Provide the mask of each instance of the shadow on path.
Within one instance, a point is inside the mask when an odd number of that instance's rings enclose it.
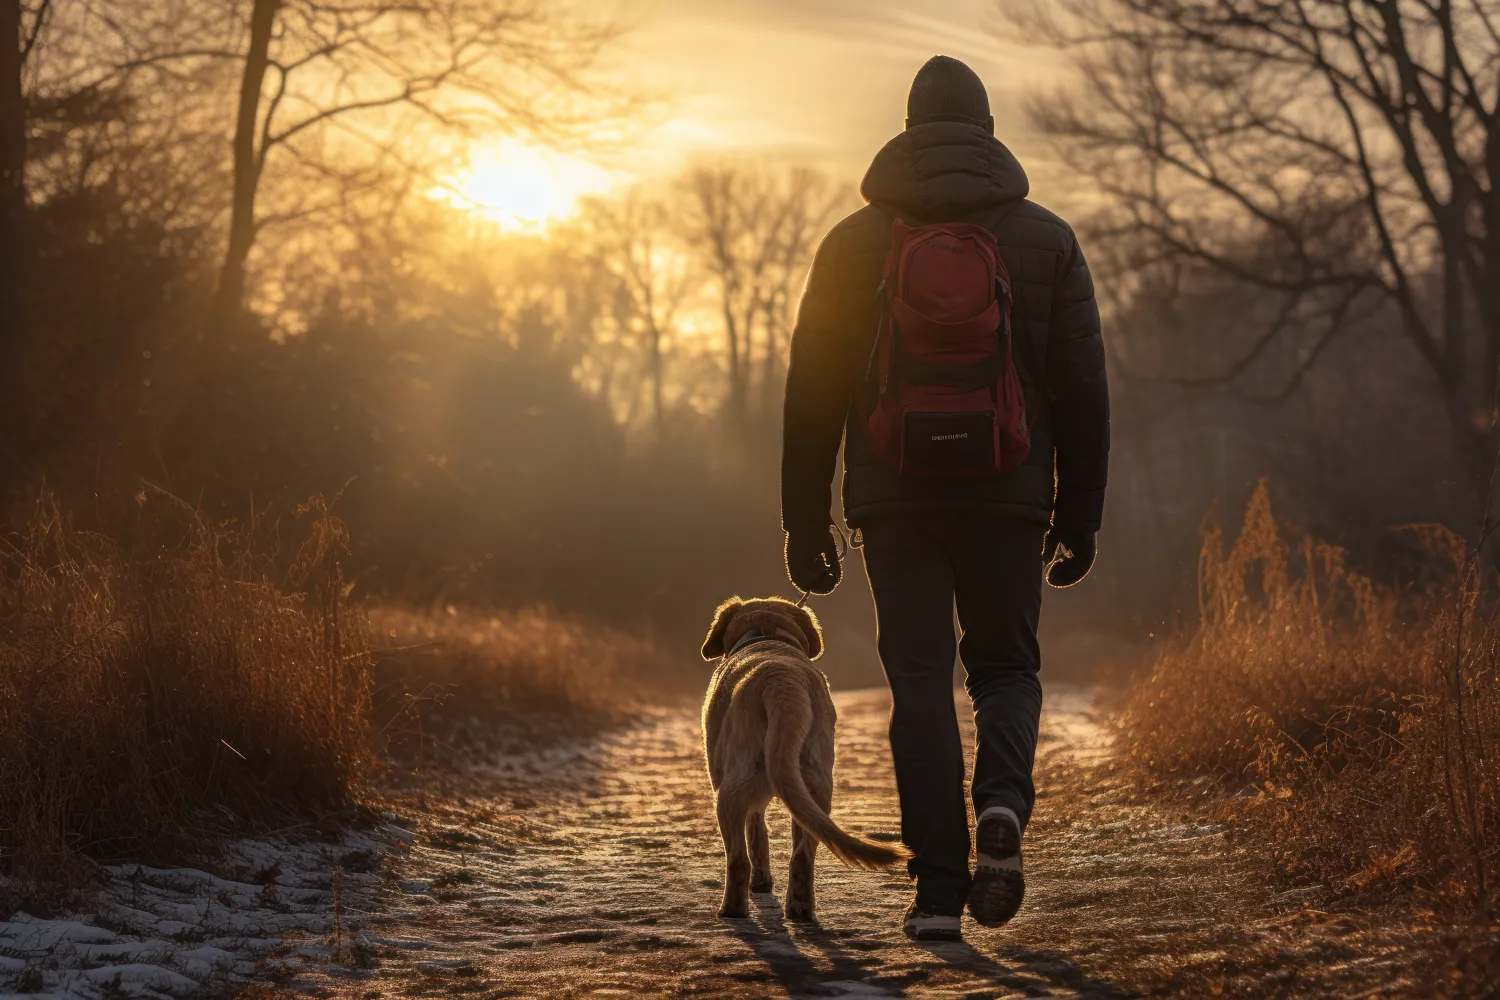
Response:
[[[839,932],[830,932],[815,924],[795,924],[796,940],[785,921],[780,901],[773,895],[757,893],[751,897],[756,911],[750,918],[725,922],[729,928],[767,967],[779,985],[788,993],[794,995],[832,983],[858,983],[870,989],[870,995],[902,996],[911,976],[880,974],[881,959],[877,951],[885,949],[884,943],[871,942],[872,947],[849,946],[839,941]],[[825,958],[826,962],[815,961],[800,945],[800,940],[812,944]]]
[[[1112,983],[1087,975],[1071,959],[1059,952],[1012,948],[998,949],[999,960],[989,957],[967,942],[949,943],[918,943],[918,945],[946,963],[984,977],[991,984],[1020,990],[1030,995],[1048,995],[1054,989],[1062,987],[1091,1000],[1128,1000],[1133,994]]]
[[[790,996],[903,997],[913,985],[943,982],[949,970],[961,973],[962,982],[971,989],[977,979],[985,985],[1028,996],[1055,996],[1057,991],[1091,1000],[1126,1000],[1132,995],[1114,984],[1086,975],[1070,958],[1058,952],[1005,947],[992,958],[966,942],[894,942],[853,930],[786,923],[779,901],[774,896],[757,894],[752,897],[756,912],[748,918],[725,922],[728,927],[765,965],[774,981]],[[903,960],[898,951],[909,944],[930,956],[930,960]]]

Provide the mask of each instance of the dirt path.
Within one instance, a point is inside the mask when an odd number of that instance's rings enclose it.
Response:
[[[757,895],[755,916],[738,922],[715,919],[722,862],[692,706],[657,710],[641,722],[589,741],[560,743],[547,751],[509,753],[445,791],[411,800],[425,835],[389,877],[380,912],[368,917],[348,965],[311,967],[289,985],[365,998],[473,993],[488,997],[872,997],[979,998],[1030,996],[1106,998],[1131,995],[1384,996],[1407,990],[1399,944],[1321,911],[1299,892],[1273,898],[1250,861],[1225,845],[1222,830],[1179,822],[1133,800],[1128,785],[1111,774],[1108,739],[1081,690],[1050,688],[1037,767],[1041,796],[1028,841],[1028,905],[1005,930],[966,927],[966,944],[917,946],[900,936],[899,919],[912,891],[904,878],[853,872],[819,854],[819,927],[784,924],[777,898]],[[850,829],[888,837],[899,827],[886,738],[887,695],[869,691],[841,693],[836,814]],[[776,806],[771,825],[779,891],[784,888],[788,819]]]

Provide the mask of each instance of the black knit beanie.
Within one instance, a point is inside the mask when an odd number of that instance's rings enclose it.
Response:
[[[945,55],[936,55],[927,61],[916,74],[909,93],[906,124],[908,128],[934,121],[957,121],[982,126],[993,132],[993,119],[990,114],[988,97],[984,84],[973,70],[961,61]]]

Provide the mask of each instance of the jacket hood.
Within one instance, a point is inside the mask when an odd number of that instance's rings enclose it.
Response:
[[[950,222],[1024,199],[1029,194],[1029,182],[1018,160],[1005,145],[980,126],[957,122],[941,121],[915,126],[894,137],[876,154],[861,184],[861,193],[867,201],[909,216],[922,223]]]

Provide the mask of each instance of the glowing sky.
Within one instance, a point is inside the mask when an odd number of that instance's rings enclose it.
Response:
[[[1046,151],[1027,137],[1021,102],[1027,91],[1057,80],[1059,57],[1050,51],[1023,48],[1005,39],[1002,20],[1007,0],[943,0],[920,5],[892,0],[637,0],[625,9],[633,27],[613,57],[620,74],[663,98],[655,124],[604,168],[582,159],[529,149],[509,140],[475,150],[471,175],[454,181],[462,195],[500,220],[529,224],[567,214],[576,198],[632,179],[670,174],[697,155],[741,154],[772,157],[822,165],[854,183],[878,147],[901,129],[910,79],[925,59],[939,52],[965,60],[987,81],[998,133],[1027,163],[1035,191],[1044,198],[1048,192]]]
[[[941,52],[965,60],[986,80],[1001,137],[1024,150],[1022,94],[1056,76],[1056,54],[1019,48],[1000,37],[1005,0],[940,0],[924,3],[871,0],[642,0],[639,28],[628,43],[646,80],[675,96],[671,121],[663,130],[672,151],[742,149],[788,154],[859,172],[879,146],[902,128],[907,90],[913,74],[928,57]]]

